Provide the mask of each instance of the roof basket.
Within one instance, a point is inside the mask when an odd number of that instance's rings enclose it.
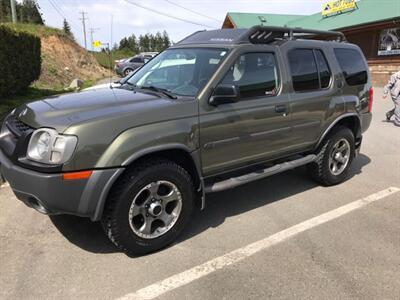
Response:
[[[238,40],[238,42],[249,42],[255,44],[266,44],[276,40],[289,39],[287,40],[304,39],[319,39],[326,40],[330,38],[339,42],[345,42],[346,39],[343,33],[334,31],[328,31],[314,30],[299,28],[280,27],[270,26],[254,26],[245,32]]]

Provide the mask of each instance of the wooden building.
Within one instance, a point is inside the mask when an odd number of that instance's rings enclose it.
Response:
[[[359,45],[363,51],[367,59],[374,78],[375,83],[382,84],[390,73],[400,70],[400,0],[362,0],[358,1],[350,0],[337,0],[330,2],[319,12],[309,16],[299,15],[262,14],[254,13],[228,13],[224,21],[222,28],[248,28],[255,25],[299,27],[310,29],[331,30],[336,30],[344,33],[349,42]],[[340,10],[341,7],[345,9]]]

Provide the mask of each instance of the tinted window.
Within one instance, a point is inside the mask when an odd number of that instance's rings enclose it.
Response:
[[[321,88],[326,88],[328,87],[330,82],[331,74],[328,64],[324,55],[321,50],[315,50],[314,49],[316,58],[320,79]]]
[[[367,71],[367,67],[363,58],[360,52],[356,50],[350,49],[341,49],[337,48],[333,50],[345,77],[346,81],[349,85],[359,85],[367,83],[368,78]]]
[[[133,57],[135,58],[131,59],[131,62],[135,63],[139,63],[143,62],[142,58],[140,57]]]
[[[247,54],[241,55],[227,73],[222,82],[224,84],[231,84],[236,85],[239,89],[241,98],[250,98],[264,96],[272,96],[277,93],[278,85],[277,67],[274,54],[270,53],[249,53]]]
[[[288,56],[290,68],[292,76],[293,87],[295,91],[304,91],[315,90],[319,89],[319,81],[317,68],[314,57],[313,50],[309,49],[297,49],[290,52]]]

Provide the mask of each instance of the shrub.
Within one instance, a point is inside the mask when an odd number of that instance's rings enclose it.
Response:
[[[0,99],[7,95],[18,94],[22,93],[32,82],[39,78],[41,67],[41,45],[40,38],[25,32],[16,31],[4,25],[0,25]]]

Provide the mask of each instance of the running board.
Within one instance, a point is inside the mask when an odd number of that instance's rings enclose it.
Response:
[[[302,166],[315,161],[317,156],[311,153],[310,155],[294,160],[275,165],[271,167],[255,172],[254,172],[237,177],[230,178],[213,184],[205,188],[205,192],[208,193],[217,192],[232,188],[260,179],[279,173]]]

